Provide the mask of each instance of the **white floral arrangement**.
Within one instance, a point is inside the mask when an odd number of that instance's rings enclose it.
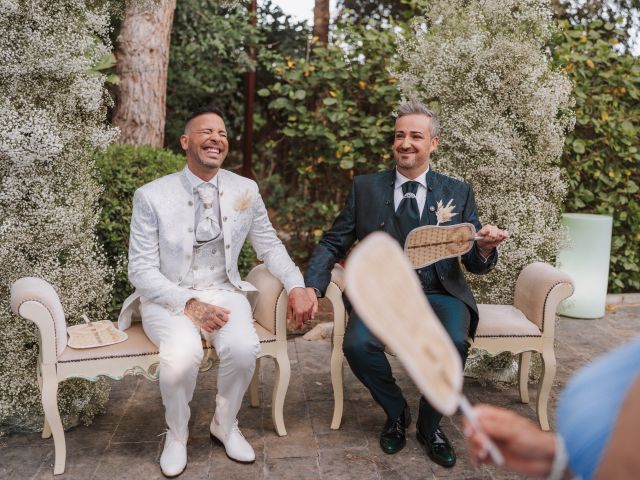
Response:
[[[54,284],[62,301],[68,325],[81,322],[80,316],[85,313],[94,318],[105,318],[105,307],[110,295],[110,272],[94,233],[98,218],[97,199],[101,192],[92,158],[94,150],[105,146],[115,137],[113,130],[105,126],[107,96],[103,87],[105,77],[90,70],[106,54],[110,53],[108,4],[75,0],[35,0],[27,2],[0,0],[0,90],[4,93],[0,97],[0,301],[0,359],[0,431],[41,429],[43,418],[36,377],[36,361],[39,349],[35,325],[12,314],[9,305],[9,286],[23,275],[40,277]],[[87,423],[104,407],[108,397],[108,385],[104,382],[92,383],[81,379],[62,382],[58,395],[59,406],[66,425],[79,421]]]
[[[400,57],[406,68],[396,73],[398,84],[405,97],[419,99],[439,111],[441,123],[440,146],[432,158],[435,169],[473,184],[480,220],[508,229],[511,237],[501,246],[498,266],[487,276],[468,275],[468,279],[479,303],[512,303],[517,276],[525,266],[535,261],[553,262],[564,235],[560,222],[561,206],[567,188],[559,166],[565,135],[574,125],[572,86],[564,74],[552,67],[547,46],[555,27],[547,0],[437,0],[425,3],[425,17],[414,21],[414,34],[400,40]]]

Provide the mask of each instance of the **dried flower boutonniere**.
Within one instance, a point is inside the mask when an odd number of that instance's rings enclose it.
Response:
[[[235,204],[235,210],[239,212],[242,212],[249,208],[251,204],[251,198],[248,190],[246,190],[242,196],[238,198]]]
[[[437,209],[436,213],[437,221],[436,227],[442,223],[450,222],[453,217],[459,213],[453,213],[453,211],[456,206],[452,204],[452,198],[444,207],[442,200],[437,202]]]

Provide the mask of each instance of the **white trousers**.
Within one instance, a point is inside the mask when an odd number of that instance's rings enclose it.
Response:
[[[251,381],[255,368],[256,359],[260,349],[259,340],[254,326],[250,304],[244,294],[225,290],[194,291],[195,298],[230,310],[229,320],[222,328],[212,333],[201,332],[185,314],[175,315],[159,305],[143,300],[140,309],[144,331],[151,341],[159,347],[160,367],[160,377],[159,381],[167,425],[175,437],[186,442],[188,438],[189,405],[195,389],[199,367],[203,357],[201,338],[205,336],[214,347],[219,359],[216,406],[217,419],[229,424],[234,422],[241,405],[243,397]]]

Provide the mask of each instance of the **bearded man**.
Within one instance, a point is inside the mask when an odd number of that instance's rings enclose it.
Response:
[[[507,237],[507,233],[492,225],[480,226],[471,185],[436,172],[430,166],[430,156],[439,144],[439,125],[435,113],[419,102],[411,101],[401,105],[398,110],[393,147],[396,168],[383,172],[355,177],[344,208],[329,230],[325,232],[313,254],[305,274],[308,291],[322,297],[329,283],[334,264],[345,257],[354,242],[377,230],[386,231],[403,246],[408,232],[421,225],[437,225],[437,208],[448,208],[450,214],[447,225],[465,222],[472,223],[483,238],[476,241],[471,251],[461,257],[462,264],[472,273],[483,274],[493,269],[497,261],[497,246]],[[355,312],[351,312],[343,344],[344,353],[355,375],[370,391],[374,399],[385,411],[387,419],[380,438],[380,445],[384,453],[394,454],[406,445],[406,430],[412,420],[408,404],[394,378],[385,353],[385,346],[369,330]],[[478,321],[478,310],[472,294],[464,278],[458,258],[448,258],[416,271],[429,302],[456,346],[464,365],[469,349],[468,337],[474,335]],[[456,460],[455,452],[439,425],[442,416],[422,397],[420,401],[416,435],[433,461],[445,467],[452,467]]]
[[[241,280],[238,269],[238,257],[246,238],[250,240],[260,260],[264,261],[269,271],[281,281],[289,295],[289,315],[299,325],[312,317],[317,302],[306,293],[302,275],[287,253],[270,222],[256,182],[221,168],[230,147],[222,113],[214,107],[206,107],[195,112],[188,118],[180,141],[186,156],[186,166],[182,171],[165,176],[139,188],[134,195],[129,248],[129,279],[136,289],[134,294],[125,301],[119,320],[120,329],[129,328],[133,311],[139,310],[145,333],[159,349],[160,365],[160,387],[168,429],[160,462],[162,473],[169,478],[180,475],[187,465],[189,406],[196,384],[198,369],[203,357],[202,337],[212,343],[220,360],[217,381],[216,408],[210,426],[211,438],[223,444],[229,457],[239,462],[254,462],[254,450],[241,433],[236,418],[245,392],[251,381],[260,347],[246,293],[256,289],[249,283]]]

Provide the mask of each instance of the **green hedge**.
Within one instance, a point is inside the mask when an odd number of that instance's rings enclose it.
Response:
[[[571,212],[583,212],[611,215],[613,219],[613,232],[609,281],[609,292],[639,291],[640,286],[640,154],[638,140],[640,133],[640,62],[633,55],[616,51],[618,40],[625,32],[617,32],[614,25],[597,20],[586,27],[565,25],[553,51],[557,61],[561,64],[574,84],[576,123],[576,129],[567,136],[562,161],[567,173],[569,187],[565,210]]]
[[[133,194],[138,187],[155,179],[182,169],[185,163],[184,156],[175,154],[167,150],[149,147],[136,147],[128,145],[114,145],[96,155],[96,161],[104,191],[100,198],[101,216],[97,231],[98,236],[105,249],[109,262],[116,272],[112,299],[107,310],[111,319],[116,319],[123,301],[134,290],[127,280],[127,262],[129,231],[131,216]],[[244,276],[255,263],[255,254],[248,244],[243,249],[239,261],[240,273]]]
[[[127,256],[133,194],[138,187],[164,175],[178,171],[185,165],[184,157],[162,149],[147,147],[136,147],[128,145],[113,145],[97,154],[96,161],[104,191],[100,198],[101,213],[97,234],[106,251],[108,260],[116,272],[112,298],[108,308],[110,317],[114,319],[118,314],[123,301],[133,290],[127,279]]]

